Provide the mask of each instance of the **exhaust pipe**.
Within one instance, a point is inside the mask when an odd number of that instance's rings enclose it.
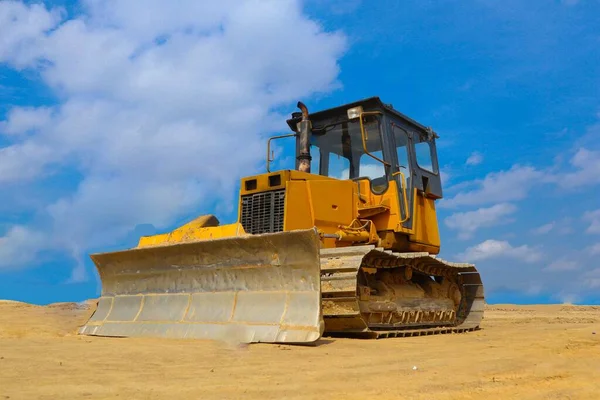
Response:
[[[302,102],[298,102],[297,106],[302,112],[302,119],[300,122],[300,126],[297,139],[298,154],[297,159],[298,171],[310,173],[311,171],[311,162],[312,158],[310,154],[310,139],[312,127],[307,108]]]

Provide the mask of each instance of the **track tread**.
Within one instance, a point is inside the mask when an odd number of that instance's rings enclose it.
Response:
[[[325,335],[332,336],[351,336],[379,338],[384,337],[401,337],[437,334],[470,332],[478,329],[483,316],[484,298],[483,284],[479,273],[474,264],[447,261],[425,252],[399,253],[369,245],[363,246],[349,247],[321,250],[322,280],[325,284],[322,290],[323,300],[346,302],[353,300],[348,297],[349,291],[344,291],[344,298],[331,298],[335,290],[325,290],[332,281],[340,282],[346,279],[348,289],[351,283],[349,271],[357,275],[361,266],[374,266],[378,268],[391,268],[404,265],[409,266],[415,270],[430,275],[451,275],[457,278],[463,294],[463,299],[459,308],[457,325],[451,326],[425,327],[421,328],[410,326],[403,328],[388,330],[376,330],[368,328],[360,313],[330,314],[325,313],[326,320]],[[359,329],[353,328],[335,330],[327,330],[327,320],[336,325],[340,318],[346,320],[354,318],[355,325],[365,325]],[[338,273],[344,273],[344,277],[340,279],[335,279]]]

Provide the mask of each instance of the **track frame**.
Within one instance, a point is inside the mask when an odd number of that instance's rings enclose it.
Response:
[[[483,318],[485,301],[483,282],[474,264],[450,262],[426,252],[400,253],[373,246],[357,246],[320,250],[321,266],[321,281],[322,303],[325,326],[324,336],[376,338],[417,336],[438,334],[470,332],[480,329],[480,324]],[[435,327],[430,322],[419,327],[419,315],[415,315],[405,326],[395,326],[391,329],[373,328],[361,313],[359,305],[358,274],[362,267],[371,268],[385,268],[408,267],[424,274],[454,279],[461,292],[461,300],[457,308],[453,322],[442,321]]]

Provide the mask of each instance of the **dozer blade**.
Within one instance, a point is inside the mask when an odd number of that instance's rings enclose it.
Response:
[[[314,342],[322,335],[324,326],[321,308],[319,241],[316,230],[307,230],[209,240],[134,249],[109,253],[91,255],[98,270],[103,286],[97,309],[88,322],[80,329],[79,334],[103,336],[213,339],[246,343],[256,342],[291,343]]]

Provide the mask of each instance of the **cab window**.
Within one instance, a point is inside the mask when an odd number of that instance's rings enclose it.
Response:
[[[328,176],[339,179],[350,179],[350,161],[344,157],[334,153],[329,153],[329,161]]]
[[[322,171],[320,171],[321,156],[320,148],[314,145],[311,145],[310,150],[311,155],[312,159],[311,160],[311,172],[314,174],[318,174]]]
[[[415,150],[417,161],[418,166],[423,169],[433,173],[437,175],[437,171],[432,161],[432,149],[429,142],[425,141],[420,141],[422,142],[415,143]]]
[[[385,177],[385,172],[383,164],[369,156],[364,151],[359,120],[345,120],[338,123],[324,123],[320,126],[315,123],[311,139],[312,144],[319,147],[323,155],[322,160],[327,160],[327,172],[323,167],[322,171],[331,177],[339,179],[353,179],[367,176],[372,179]],[[379,117],[367,116],[364,121],[365,132],[368,139],[366,141],[368,150],[378,158],[382,158],[382,146]]]
[[[393,124],[392,125],[398,162],[398,166],[405,175],[410,176],[410,165],[408,157],[408,140],[406,132],[401,128]]]
[[[381,178],[386,176],[385,171],[384,165],[367,154],[362,154],[360,161],[360,170],[359,175],[362,177],[369,177],[370,179],[374,179]],[[381,151],[377,151],[372,153],[373,155],[381,159],[384,157]]]

